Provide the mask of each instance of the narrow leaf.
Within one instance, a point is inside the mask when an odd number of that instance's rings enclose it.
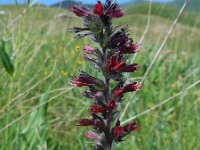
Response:
[[[14,73],[14,67],[11,61],[9,56],[6,52],[6,45],[4,44],[6,44],[4,40],[1,41],[0,52],[0,58],[3,65],[7,72],[11,75]]]

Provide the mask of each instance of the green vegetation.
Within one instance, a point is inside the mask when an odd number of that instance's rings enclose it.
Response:
[[[14,71],[12,77],[8,74],[0,62],[0,150],[11,150],[15,149],[26,150],[44,149],[53,150],[88,150],[91,142],[87,139],[83,137],[83,133],[86,129],[75,126],[77,119],[81,116],[87,116],[88,111],[85,109],[89,104],[89,100],[80,95],[84,90],[71,87],[68,83],[72,77],[78,74],[79,70],[83,69],[92,74],[93,70],[89,64],[83,61],[81,48],[90,41],[87,38],[79,40],[74,40],[72,34],[67,32],[70,27],[75,26],[80,26],[81,22],[79,18],[73,16],[63,9],[36,6],[29,8],[25,14],[22,13],[27,6],[0,6],[0,10],[5,11],[6,15],[0,15],[0,37],[8,42],[9,51],[6,51],[14,66]],[[124,101],[131,100],[130,106],[123,120],[125,120],[147,109],[185,89],[196,81],[200,79],[200,50],[200,17],[191,12],[185,12],[169,39],[146,80],[142,90],[137,93],[133,100],[130,93]],[[137,121],[141,127],[141,130],[127,137],[126,142],[123,142],[116,146],[116,150],[174,150],[200,150],[200,145],[198,139],[200,139],[200,119],[198,116],[200,112],[200,91],[199,85],[182,94],[163,106],[137,119]],[[172,8],[159,5],[153,5],[151,19],[149,29],[142,45],[141,51],[137,55],[136,60],[141,66],[140,71],[131,75],[133,81],[136,77],[139,82],[144,74],[177,14],[177,10]],[[145,29],[148,17],[148,5],[140,5],[138,6],[131,6],[126,9],[126,16],[120,19],[114,21],[114,25],[125,24],[129,25],[130,33],[135,41],[139,41]],[[61,12],[67,15],[64,17],[59,17]],[[17,16],[19,16],[18,21],[13,21]],[[89,43],[94,46],[99,46],[94,43]]]
[[[199,8],[200,4],[200,1],[198,0],[191,0],[188,2],[190,2],[187,8],[185,9],[192,11],[200,11],[200,6]],[[170,3],[168,3],[172,6],[174,6],[180,8],[183,3],[183,1],[181,0],[176,0],[174,1]]]

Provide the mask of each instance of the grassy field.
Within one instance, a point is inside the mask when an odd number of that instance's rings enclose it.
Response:
[[[94,46],[98,46],[87,38],[79,40],[74,39],[73,34],[68,32],[69,27],[80,26],[82,22],[80,19],[70,14],[63,9],[34,6],[30,8],[26,6],[0,6],[0,10],[5,11],[5,15],[0,15],[0,37],[6,42],[6,51],[14,65],[14,73],[11,77],[0,64],[0,150],[33,150],[37,149],[60,150],[88,150],[90,146],[91,142],[82,135],[87,128],[82,128],[75,126],[77,118],[88,116],[88,107],[91,102],[80,94],[85,90],[71,87],[68,83],[72,77],[77,75],[80,70],[84,70],[93,75],[101,76],[95,73],[89,64],[83,60],[82,50],[83,45],[89,43]],[[162,101],[183,91],[181,95],[172,99],[171,101],[160,107],[136,119],[142,129],[127,137],[125,142],[115,145],[116,150],[200,150],[200,117],[197,116],[200,112],[200,85],[195,86],[191,90],[185,91],[184,90],[200,79],[200,16],[198,12],[184,12],[175,29],[165,45],[146,80],[142,90],[133,98],[131,94],[127,95],[121,107],[123,108],[127,101],[131,101],[128,111],[122,121],[123,121],[139,113],[151,108]],[[140,64],[141,68],[137,73],[134,73],[129,76],[130,80],[135,80],[140,81],[156,53],[174,20],[177,15],[178,11],[172,8],[159,5],[153,5],[149,28],[142,45],[141,51],[137,55],[135,61]],[[148,16],[148,5],[141,5],[139,6],[130,6],[125,9],[126,15],[120,19],[114,21],[114,25],[124,24],[128,24],[131,36],[135,41],[139,41],[146,27]],[[59,17],[61,13],[65,14],[65,17]]]

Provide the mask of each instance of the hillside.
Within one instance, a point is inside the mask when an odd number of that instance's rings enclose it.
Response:
[[[176,14],[177,16],[179,10],[173,7],[167,6],[169,5],[153,4],[152,6],[151,15],[157,16],[171,20],[173,20],[176,18]],[[197,12],[185,11],[182,15],[179,21],[179,23],[180,23],[191,26],[192,28],[195,24],[196,27],[200,28],[200,14],[199,16],[200,12]],[[137,5],[133,5],[127,6],[125,9],[125,13],[126,11],[127,15],[134,14],[141,14],[146,15],[148,14],[149,6],[148,4],[139,4]]]
[[[190,0],[188,5],[186,9],[188,10],[195,11],[200,11],[200,0]],[[183,0],[176,0],[173,2],[169,3],[169,5],[175,7],[180,8],[182,6],[183,2]]]
[[[77,4],[79,2],[72,0],[63,0],[63,1],[56,3],[50,6],[51,7],[55,7],[66,8],[64,9],[68,8],[74,4]],[[88,7],[93,8],[93,5],[87,4]]]

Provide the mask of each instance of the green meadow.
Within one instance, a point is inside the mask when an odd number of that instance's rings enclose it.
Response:
[[[89,117],[88,110],[91,101],[81,95],[85,88],[75,88],[69,85],[69,81],[78,74],[81,69],[95,76],[101,76],[101,73],[97,73],[88,62],[84,61],[82,47],[86,44],[90,44],[95,47],[99,46],[88,38],[75,39],[73,34],[67,31],[74,26],[82,26],[82,20],[68,12],[64,9],[44,7],[39,5],[29,7],[25,5],[11,6],[1,5],[0,10],[5,12],[5,14],[0,14],[0,39],[5,42],[0,44],[0,50],[4,49],[8,56],[13,67],[11,76],[6,70],[0,59],[0,150],[89,150],[92,142],[83,136],[83,132],[92,128],[80,127],[76,126],[76,121],[81,117]],[[200,80],[200,12],[184,11],[171,35],[168,39],[147,77],[141,90],[133,98],[133,94],[127,94],[121,106],[122,111],[129,100],[130,104],[128,109],[122,120],[122,122],[144,111],[152,108],[166,99],[171,98],[170,101],[135,119],[138,123],[141,129],[125,138],[125,141],[115,145],[115,150],[200,150],[200,145],[199,141],[200,137],[200,84],[197,84],[188,90],[189,87]],[[149,9],[149,4],[143,4],[145,5],[125,6],[125,16],[119,19],[113,20],[113,27],[121,24],[128,25],[131,36],[135,42],[139,42],[147,26],[147,22],[149,18],[149,27],[142,43],[140,52],[137,53],[136,57],[132,56],[129,59],[130,62],[134,61],[140,65],[140,71],[126,75],[131,80],[141,81],[147,69],[153,60],[170,27],[178,14],[178,10],[174,8],[163,5],[153,4],[151,10],[151,15],[148,15]],[[181,92],[177,97],[176,94]]]

